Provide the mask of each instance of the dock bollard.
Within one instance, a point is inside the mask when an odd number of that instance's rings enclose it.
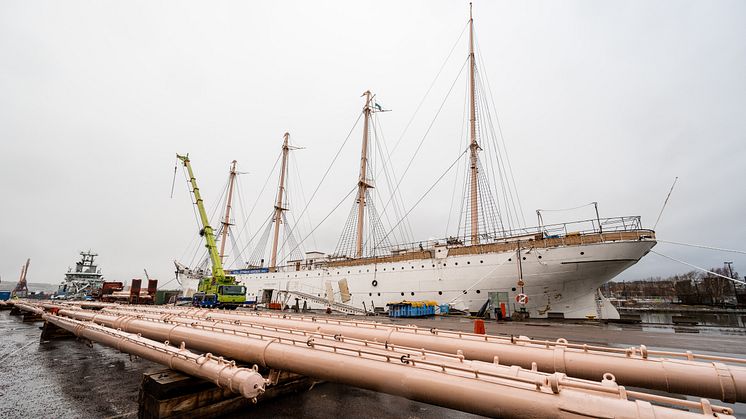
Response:
[[[476,319],[474,322],[474,334],[486,334],[484,320],[480,319]]]

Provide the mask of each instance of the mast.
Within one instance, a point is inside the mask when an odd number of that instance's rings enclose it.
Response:
[[[287,168],[287,160],[289,152],[288,139],[289,141],[289,133],[284,133],[284,140],[282,148],[282,161],[280,175],[280,180],[275,208],[274,223],[274,233],[271,257],[269,268],[274,271],[276,269],[277,247],[278,247],[279,231],[282,216],[282,212],[287,209],[283,207],[283,198],[285,186],[284,185]]]
[[[209,220],[196,181],[188,155],[184,156],[177,154],[177,158],[181,161],[187,169],[189,177],[189,181],[195,198],[195,205],[197,206],[200,218],[203,227],[199,234],[204,235],[206,241],[206,245],[212,264],[212,278],[213,282],[221,282],[225,280],[225,275],[217,248],[213,229],[209,224]]]
[[[471,243],[476,245],[479,241],[478,187],[478,159],[477,154],[479,147],[477,142],[476,125],[475,71],[474,34],[473,27],[472,6],[470,2],[469,39],[469,47],[470,73],[469,77],[470,97],[470,199],[471,221]]]
[[[233,191],[236,174],[236,167],[237,161],[233,159],[230,171],[229,180],[229,189],[227,199],[225,216],[224,218],[221,239],[221,244],[219,256],[222,264],[224,261],[224,250],[227,239],[229,226],[230,226],[230,215]]]
[[[369,187],[373,187],[368,182],[366,178],[367,162],[368,158],[367,156],[368,142],[369,120],[372,110],[370,106],[371,92],[368,90],[362,95],[365,96],[364,117],[363,138],[361,156],[360,171],[358,185],[358,196],[357,200],[358,206],[357,224],[356,245],[356,252],[355,257],[363,257],[363,238],[364,216],[364,210],[366,203],[366,192]]]

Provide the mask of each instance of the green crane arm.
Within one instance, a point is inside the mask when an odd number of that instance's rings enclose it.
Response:
[[[212,270],[213,280],[221,284],[225,279],[225,275],[218,252],[215,240],[214,232],[209,223],[208,217],[193,172],[188,154],[184,156],[177,154],[177,158],[181,161],[187,169],[189,176],[192,189],[203,227],[202,232],[206,240],[206,246],[208,250],[212,264]]]

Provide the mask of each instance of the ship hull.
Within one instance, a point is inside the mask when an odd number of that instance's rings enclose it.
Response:
[[[520,267],[515,251],[449,255],[445,246],[431,258],[351,266],[292,268],[279,271],[237,275],[237,279],[247,287],[247,299],[267,302],[285,298],[293,305],[298,295],[315,295],[318,299],[303,298],[311,308],[325,308],[318,298],[370,311],[403,300],[431,300],[464,311],[475,313],[490,299],[494,308],[508,316],[523,309],[533,318],[547,317],[551,313],[561,313],[564,318],[618,318],[618,313],[608,302],[598,296],[597,289],[623,271],[636,263],[657,243],[653,240],[637,240],[527,249],[521,250]],[[517,285],[520,269],[525,283],[522,292],[528,296],[528,304],[520,305],[515,299],[522,289]],[[294,295],[286,291],[300,292]]]

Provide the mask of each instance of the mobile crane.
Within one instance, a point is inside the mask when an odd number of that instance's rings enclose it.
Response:
[[[209,224],[208,217],[193,172],[188,154],[183,156],[177,153],[177,157],[187,169],[190,184],[202,225],[199,234],[205,237],[206,245],[210,257],[212,268],[211,276],[202,278],[199,283],[197,292],[193,297],[193,305],[197,307],[234,309],[245,302],[246,288],[236,281],[234,276],[227,276],[223,269],[221,259],[218,252],[213,228]]]

